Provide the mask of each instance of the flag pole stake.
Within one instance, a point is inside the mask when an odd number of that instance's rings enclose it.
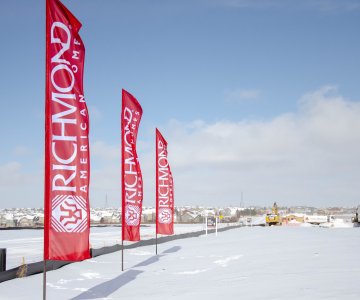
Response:
[[[43,277],[43,300],[46,300],[46,260],[44,260],[44,264]]]
[[[207,229],[208,225],[208,220],[206,216],[205,219],[205,227],[206,237],[208,233],[208,227]]]
[[[216,216],[215,218],[216,228],[215,232],[216,230],[216,237],[218,233],[218,220]]]
[[[156,234],[156,256],[158,254],[158,250],[157,239],[157,232]]]
[[[122,265],[122,271],[124,271],[124,242],[122,238],[122,259],[121,257]]]

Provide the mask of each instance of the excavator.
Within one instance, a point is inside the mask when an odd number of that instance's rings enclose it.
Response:
[[[281,225],[281,219],[278,213],[278,208],[276,203],[275,201],[272,208],[272,212],[267,214],[266,217],[266,225],[268,226],[277,225]]]

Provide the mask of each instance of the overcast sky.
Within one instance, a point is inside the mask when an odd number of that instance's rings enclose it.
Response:
[[[84,88],[90,115],[91,166],[90,201],[92,207],[104,206],[106,197],[109,206],[120,207],[120,123],[121,89],[125,88],[137,98],[144,110],[138,138],[138,152],[144,180],[144,206],[155,206],[155,127],[159,128],[169,145],[169,159],[174,177],[176,205],[202,205],[213,206],[240,205],[242,193],[244,205],[270,206],[275,200],[279,205],[340,206],[354,206],[360,203],[360,0],[313,0],[297,1],[275,0],[170,0],[166,1],[64,0],[65,4],[84,25],[80,32],[86,49]],[[0,0],[0,55],[1,59],[0,90],[1,117],[0,122],[0,207],[43,207],[45,47],[45,0]]]

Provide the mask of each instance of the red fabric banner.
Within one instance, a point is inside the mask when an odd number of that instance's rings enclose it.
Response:
[[[172,235],[174,232],[173,228],[174,220],[174,191],[173,178],[167,157],[168,153],[167,148],[167,143],[157,128],[156,131],[156,234]]]
[[[46,0],[46,66],[45,133],[45,179],[44,202],[45,212],[44,235],[44,260],[53,260],[78,261],[90,258],[89,243],[90,221],[88,194],[90,171],[89,144],[88,140],[89,126],[88,113],[83,91],[83,74],[85,51],[83,43],[78,33],[82,25],[65,6],[59,0]]]
[[[140,122],[142,115],[142,109],[136,98],[126,91],[122,89],[122,102],[121,125],[121,132],[122,140],[121,144],[122,154],[122,233],[122,240],[133,241],[140,241],[140,229],[142,208],[143,192],[143,188],[142,175],[136,149],[137,135]]]

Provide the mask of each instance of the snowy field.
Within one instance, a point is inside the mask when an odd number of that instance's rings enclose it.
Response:
[[[43,230],[22,229],[24,230],[0,230],[0,248],[7,248],[7,270],[21,265],[23,257],[26,263],[31,263],[41,261],[43,258]],[[90,242],[92,248],[100,248],[106,246],[110,246],[121,243],[121,227],[91,227]],[[176,234],[202,230],[204,229],[204,224],[198,224],[190,225],[182,224],[176,224],[174,228]],[[141,227],[141,239],[149,239],[155,237],[155,225],[151,225],[147,226]]]
[[[206,236],[177,240],[159,245],[159,255],[155,256],[155,246],[147,246],[125,251],[125,271],[121,273],[121,252],[117,252],[67,266],[47,273],[47,299],[144,299],[151,300],[168,299],[225,299],[229,296],[233,299],[293,299],[333,299],[342,300],[360,298],[360,271],[359,266],[360,228],[279,227],[244,227]],[[42,274],[24,278],[0,283],[0,299],[42,299]]]

